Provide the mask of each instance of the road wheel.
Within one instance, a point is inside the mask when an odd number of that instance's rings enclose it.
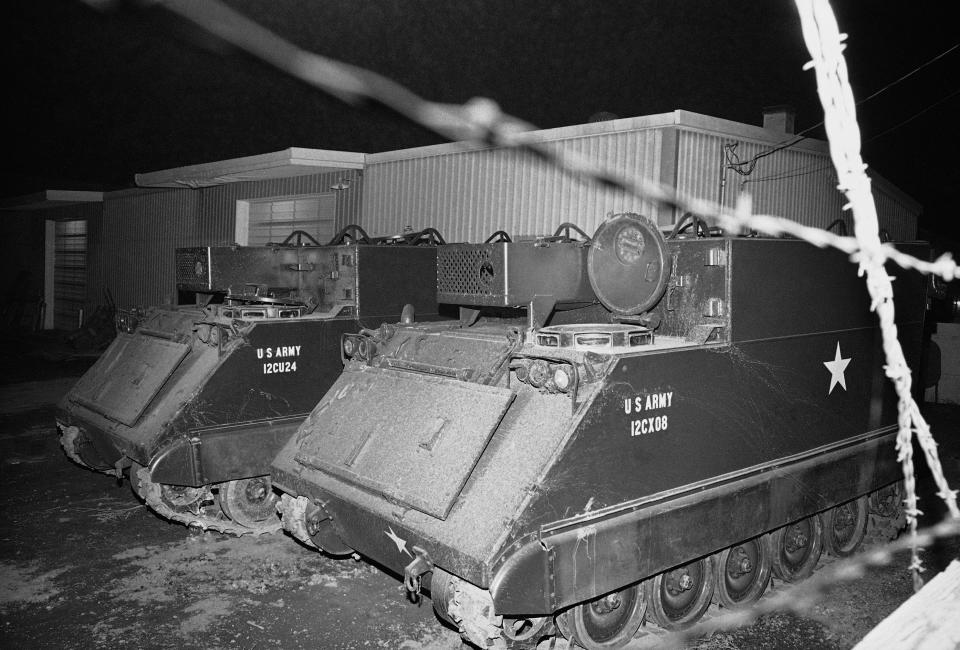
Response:
[[[857,499],[841,504],[823,513],[823,547],[826,552],[837,557],[846,557],[852,555],[857,549],[866,535],[868,516],[868,501],[866,495]]]
[[[642,624],[647,608],[644,591],[640,583],[578,605],[560,615],[566,619],[561,629],[567,637],[587,650],[607,650],[622,647],[629,642]]]
[[[793,582],[801,580],[812,574],[821,555],[822,549],[822,523],[819,515],[812,516],[790,524],[774,531],[771,535],[774,549],[773,564],[774,575],[787,582]]]
[[[276,508],[277,496],[273,490],[268,476],[235,480],[224,483],[219,486],[220,506],[226,516],[236,523],[255,530],[266,522],[274,524],[278,517]]]
[[[720,552],[715,559],[717,574],[716,596],[719,604],[730,609],[735,609],[747,607],[755,602],[762,596],[770,580],[773,563],[773,545],[769,535],[762,536],[740,543]]]
[[[716,580],[713,556],[700,559],[677,568],[660,574],[645,582],[647,586],[647,599],[651,614],[656,623],[665,629],[678,630],[691,626],[703,616],[709,606],[713,596]]]
[[[904,507],[903,501],[905,493],[904,481],[902,480],[892,483],[869,494],[868,499],[868,507],[871,514],[875,514],[885,518],[896,519],[902,515]]]

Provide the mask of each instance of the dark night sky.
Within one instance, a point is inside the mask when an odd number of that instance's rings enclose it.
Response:
[[[460,103],[478,95],[495,99],[506,111],[543,128],[582,123],[601,111],[625,117],[683,109],[759,125],[763,105],[792,104],[798,109],[798,131],[822,120],[813,73],[800,70],[807,58],[796,10],[791,0],[551,0],[227,0],[229,4],[305,48],[380,72],[433,100]],[[109,189],[131,186],[135,173],[279,150],[290,146],[372,152],[436,143],[439,138],[382,114],[355,111],[266,66],[214,44],[158,9],[100,13],[75,0],[25,0],[7,6],[0,30],[6,102],[2,196],[19,195],[46,188]],[[866,162],[926,206],[922,226],[960,238],[956,206],[960,198],[960,94],[945,100],[907,123],[899,124],[960,89],[960,48],[858,108],[864,139],[895,129],[864,145]],[[848,33],[847,61],[856,98],[863,98],[960,42],[951,2],[838,0],[833,3],[841,29]]]

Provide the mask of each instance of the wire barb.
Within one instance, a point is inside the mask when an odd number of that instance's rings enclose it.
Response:
[[[885,372],[894,385],[898,398],[898,433],[896,445],[904,476],[906,492],[905,507],[910,534],[912,556],[910,565],[916,590],[923,584],[918,574],[922,571],[917,530],[919,513],[913,458],[913,439],[915,435],[951,517],[960,518],[955,491],[950,490],[943,473],[933,437],[911,394],[912,378],[898,339],[894,316],[893,287],[883,265],[891,256],[892,247],[881,242],[877,213],[865,167],[860,154],[860,133],[853,94],[848,81],[845,61],[842,55],[844,37],[839,32],[836,20],[827,0],[795,0],[800,16],[804,39],[811,56],[817,80],[817,88],[825,114],[824,122],[829,140],[831,157],[835,166],[841,191],[845,193],[853,213],[857,261],[880,324],[886,361]],[[946,274],[956,278],[956,266],[950,267],[952,260],[940,258]]]

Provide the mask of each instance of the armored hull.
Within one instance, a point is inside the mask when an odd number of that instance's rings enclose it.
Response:
[[[890,515],[888,487],[898,479],[895,448],[896,406],[867,293],[847,257],[791,240],[716,238],[659,241],[651,227],[623,235],[630,219],[616,218],[581,249],[591,288],[611,313],[605,322],[584,322],[596,309],[531,316],[526,324],[490,322],[401,326],[376,344],[381,354],[372,361],[353,361],[273,462],[272,480],[284,493],[284,525],[320,546],[355,550],[405,575],[409,590],[428,583],[437,610],[480,648],[549,635],[554,616],[561,633],[590,649],[626,644],[645,616],[666,628],[695,622],[715,595],[725,606],[744,606],[762,594],[772,570],[789,581],[804,576],[815,566],[823,540],[838,555],[855,549],[865,526],[869,494],[876,510]],[[533,287],[509,298],[516,287],[468,287],[462,266],[497,258],[497,252],[451,249],[441,253],[439,291],[448,296],[467,287],[469,304],[479,304],[478,292],[535,310],[545,297]],[[925,302],[921,276],[895,272],[900,335],[911,363],[917,361]],[[584,300],[582,282],[574,290],[554,295],[546,303]],[[635,282],[609,283],[619,266],[633,266]],[[476,276],[502,277],[504,269],[495,264]],[[458,271],[452,286],[442,272],[445,264]],[[821,513],[830,525],[821,535]]]
[[[181,290],[223,291],[228,297],[223,305],[148,308],[135,328],[120,332],[116,340],[62,401],[57,410],[64,448],[73,459],[92,468],[120,475],[128,466],[133,487],[161,514],[181,522],[233,533],[276,531],[275,498],[268,480],[269,462],[341,372],[340,336],[399,319],[407,304],[425,320],[438,317],[434,290],[436,247],[351,244],[287,249],[229,247],[178,251]]]

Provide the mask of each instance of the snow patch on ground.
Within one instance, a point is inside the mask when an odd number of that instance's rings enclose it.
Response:
[[[218,619],[232,614],[235,606],[234,599],[222,596],[210,596],[195,602],[183,609],[184,613],[189,615],[187,619],[181,622],[178,633],[182,638],[188,638],[195,634],[206,632]]]
[[[67,566],[43,572],[37,563],[22,565],[4,562],[0,562],[0,607],[40,603],[45,602],[60,594],[60,589],[55,586],[54,581],[57,577],[75,567]]]

